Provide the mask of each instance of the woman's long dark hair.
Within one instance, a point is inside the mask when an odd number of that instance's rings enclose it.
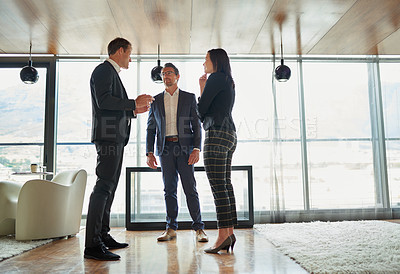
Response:
[[[225,74],[227,78],[228,81],[229,79],[232,83],[232,87],[235,88],[235,84],[233,80],[231,70],[229,58],[225,50],[221,48],[216,48],[218,49],[212,49],[208,51],[210,59],[213,65],[214,70],[217,72],[221,72]]]

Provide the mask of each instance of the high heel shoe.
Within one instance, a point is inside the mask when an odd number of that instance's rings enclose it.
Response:
[[[224,248],[227,252],[229,252],[229,248],[231,248],[231,252],[233,252],[233,250],[236,240],[236,238],[234,234],[233,234],[229,236],[231,239],[231,244]]]
[[[234,246],[236,242],[236,238],[234,234],[230,235],[232,242],[231,247],[231,251],[233,251]]]
[[[204,250],[204,252],[209,253],[213,253],[215,254],[219,252],[217,251],[224,250],[228,250],[232,243],[232,240],[230,236],[221,244],[221,245],[215,248],[208,248]]]

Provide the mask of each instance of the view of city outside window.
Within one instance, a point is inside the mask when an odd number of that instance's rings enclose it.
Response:
[[[385,134],[386,142],[386,152],[388,172],[389,189],[391,197],[391,207],[400,207],[400,109],[399,111],[400,103],[400,65],[393,63],[380,63],[380,69],[382,96],[384,115]]]
[[[0,180],[14,181],[23,182],[32,179],[38,179],[38,176],[24,175],[11,175],[16,172],[30,172],[30,164],[34,163],[41,166],[43,161],[44,128],[46,77],[46,68],[36,68],[39,74],[39,79],[37,83],[33,84],[26,84],[21,81],[20,76],[21,68],[0,68],[0,78],[1,78],[0,91]]]
[[[370,140],[371,136],[367,63],[319,63],[304,63],[304,86],[305,108],[307,128],[307,141],[310,193],[310,205],[312,209],[355,208],[375,207],[375,191],[372,144]],[[315,126],[310,126],[311,122]]]

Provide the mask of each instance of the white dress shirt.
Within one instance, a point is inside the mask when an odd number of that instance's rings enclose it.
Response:
[[[177,125],[177,113],[179,94],[179,88],[177,88],[171,97],[170,92],[164,91],[164,104],[165,110],[166,130],[166,136],[178,136]]]
[[[109,58],[105,60],[107,61],[112,64],[112,65],[117,72],[118,74],[121,70],[121,69],[119,65],[113,60]]]

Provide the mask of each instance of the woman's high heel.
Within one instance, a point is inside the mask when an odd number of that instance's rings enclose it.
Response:
[[[234,234],[233,234],[229,236],[231,239],[231,245],[230,245],[225,248],[224,249],[228,252],[229,252],[229,248],[231,248],[231,252],[233,252],[233,250],[236,240],[236,238]]]
[[[212,253],[216,254],[217,253],[221,250],[227,250],[228,252],[230,245],[231,247],[232,241],[230,235],[221,245],[215,248],[208,248],[203,251],[207,253]]]
[[[233,252],[233,247],[235,246],[236,240],[235,234],[233,234],[228,237],[231,238],[231,244],[224,248],[226,251],[227,252],[229,252],[229,248],[231,248],[231,252]]]
[[[231,251],[233,251],[234,246],[236,242],[236,238],[234,234],[230,235],[232,241],[231,246]]]

